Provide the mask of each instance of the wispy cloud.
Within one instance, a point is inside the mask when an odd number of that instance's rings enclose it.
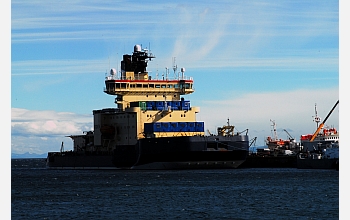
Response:
[[[63,74],[84,74],[99,73],[107,68],[109,64],[109,59],[107,56],[105,59],[95,60],[34,60],[18,61],[14,61],[11,63],[12,69],[12,76],[37,75]]]

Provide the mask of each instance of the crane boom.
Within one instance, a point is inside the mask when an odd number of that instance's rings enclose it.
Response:
[[[289,137],[289,139],[293,139],[294,141],[294,139],[289,133],[286,129],[283,129],[287,134]]]
[[[315,133],[313,135],[311,139],[309,140],[312,141],[316,138],[316,137],[319,132],[323,127],[325,123],[335,108],[338,104],[339,102],[339,100],[338,100],[331,110],[326,117],[319,126]]]

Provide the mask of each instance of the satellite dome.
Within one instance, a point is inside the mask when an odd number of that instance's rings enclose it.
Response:
[[[141,46],[139,45],[135,45],[134,48],[134,52],[141,52]]]
[[[111,76],[112,75],[115,75],[116,73],[116,69],[112,68],[110,71]]]

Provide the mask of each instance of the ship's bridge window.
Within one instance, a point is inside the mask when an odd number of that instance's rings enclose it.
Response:
[[[120,86],[122,88],[126,88],[126,86],[127,88],[126,83],[121,83]]]
[[[142,88],[142,84],[137,84],[137,88]]]
[[[174,88],[174,85],[173,84],[169,84],[168,83],[167,88]]]
[[[149,84],[149,88],[154,88],[154,84]]]
[[[188,83],[184,83],[186,84],[181,84],[181,88],[190,89],[192,84]]]
[[[160,86],[161,85],[157,84],[156,83],[155,88],[160,88]]]
[[[143,88],[148,88],[148,84],[143,84]]]

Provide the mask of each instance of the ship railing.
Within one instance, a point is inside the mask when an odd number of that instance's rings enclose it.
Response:
[[[155,81],[173,81],[188,80],[192,80],[193,82],[193,77],[184,76],[178,77],[160,77],[152,78],[150,75],[147,80],[141,77],[122,77],[114,75],[108,75],[110,76],[106,76],[105,79],[106,81],[111,80],[141,80],[146,81],[150,80]]]

